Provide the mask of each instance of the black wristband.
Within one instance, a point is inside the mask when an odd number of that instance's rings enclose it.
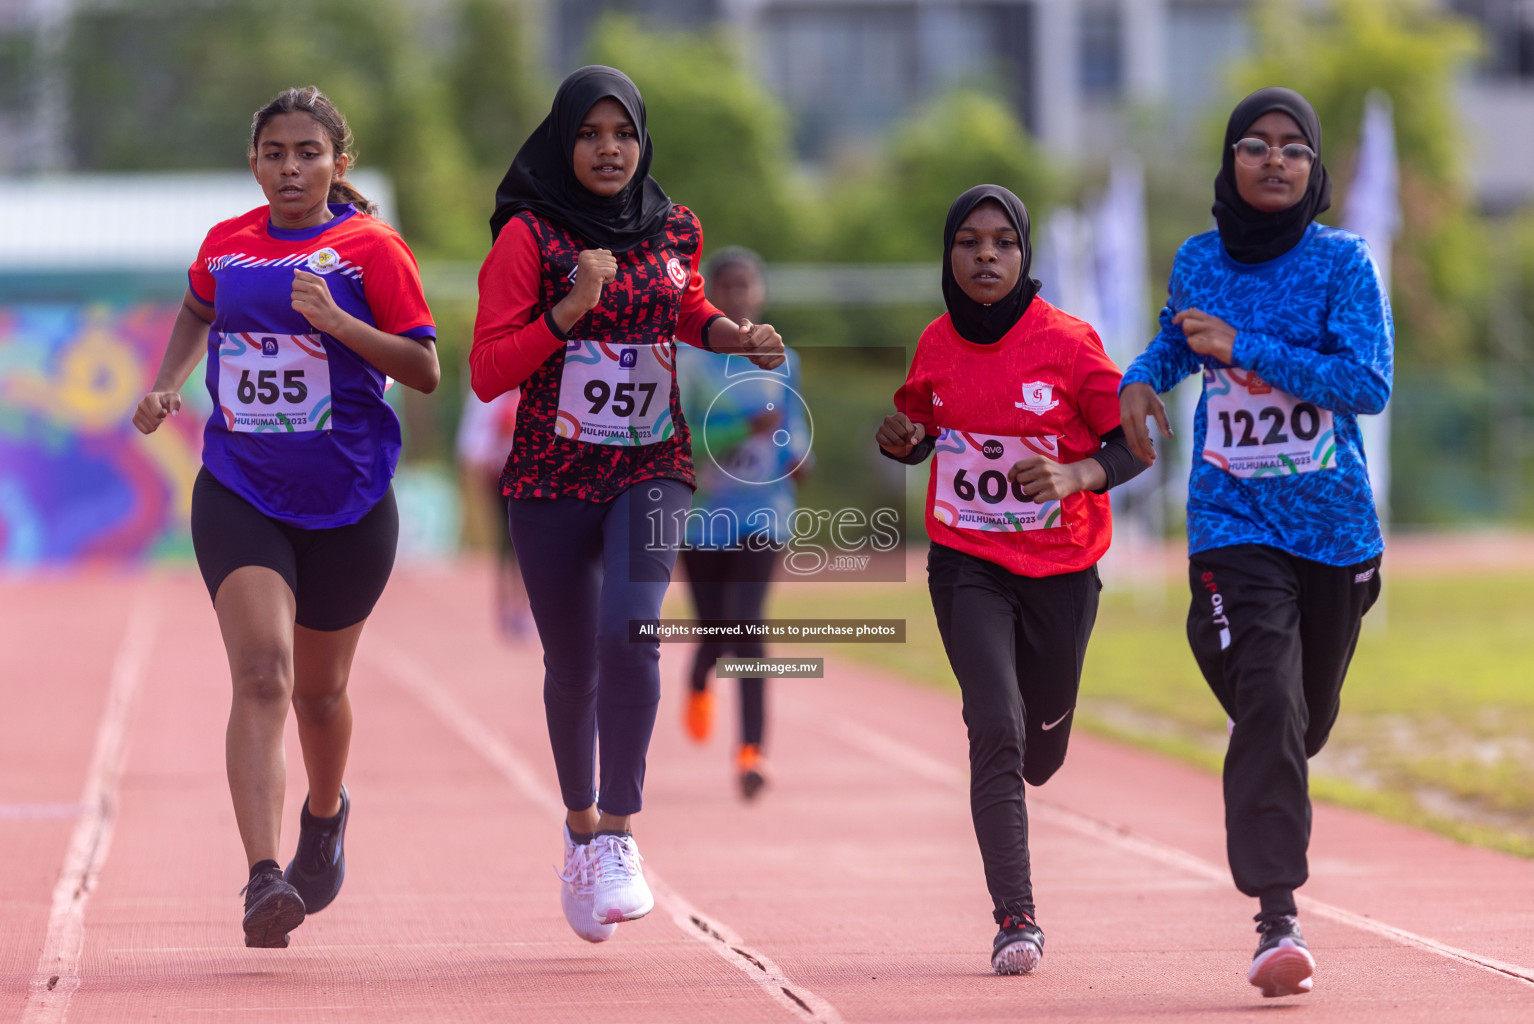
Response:
[[[559,327],[552,315],[552,310],[548,310],[544,315],[544,319],[547,326],[551,333],[562,342],[568,342],[568,337],[566,332]]]
[[[708,318],[704,324],[702,329],[700,338],[701,342],[701,347],[710,352],[716,352],[710,341],[709,335],[711,326],[716,320],[723,319],[727,319],[723,313],[716,313]]]

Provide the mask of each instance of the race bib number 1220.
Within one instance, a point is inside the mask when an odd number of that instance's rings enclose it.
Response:
[[[328,358],[320,334],[284,335],[250,332],[219,335],[219,402],[230,432],[306,432],[331,429],[332,404]]]
[[[1204,369],[1207,420],[1202,459],[1239,478],[1247,478],[1301,474],[1336,468],[1336,450],[1333,413],[1266,384],[1254,371],[1232,368]]]

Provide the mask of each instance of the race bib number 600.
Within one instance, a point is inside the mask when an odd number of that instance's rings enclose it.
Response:
[[[1333,413],[1266,384],[1254,371],[1233,368],[1205,369],[1204,380],[1207,399],[1203,459],[1236,477],[1245,478],[1301,474],[1336,468],[1336,451]]]
[[[997,437],[946,429],[940,431],[934,450],[936,482],[932,512],[937,521],[961,529],[1013,532],[1060,527],[1060,501],[1035,503],[1026,497],[1020,486],[1007,480],[1007,471],[1022,458],[1039,455],[1058,460],[1057,437]]]
[[[230,432],[305,432],[331,429],[331,392],[328,358],[320,334],[282,335],[254,332],[225,334],[219,336],[219,402]]]
[[[571,339],[566,346],[555,429],[558,436],[588,443],[606,445],[643,446],[670,439],[674,432],[670,403],[674,356],[668,345],[644,344],[625,345],[607,342]]]

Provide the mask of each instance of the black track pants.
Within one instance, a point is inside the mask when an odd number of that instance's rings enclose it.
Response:
[[[761,620],[773,568],[781,550],[772,546],[758,550],[744,547],[739,549],[682,548],[681,556],[699,619]],[[706,690],[708,677],[720,657],[761,658],[766,653],[762,640],[756,636],[718,641],[704,641],[697,647],[689,683],[693,692]],[[765,726],[765,681],[762,677],[740,678],[741,744],[763,744]]]
[[[1095,568],[1037,579],[1018,575],[987,561],[933,542],[928,556],[929,586],[941,638],[963,695],[963,715],[969,734],[972,814],[997,923],[1010,913],[1034,913],[1024,784],[1043,785],[1064,762],[1087,642],[1095,620],[1101,585]]]
[[[1308,879],[1307,852],[1311,821],[1307,760],[1323,748],[1338,714],[1343,681],[1357,643],[1362,618],[1380,594],[1380,556],[1354,566],[1329,566],[1261,545],[1240,545],[1203,551],[1190,557],[1191,601],[1187,629],[1192,651],[1206,680],[1234,723],[1224,767],[1228,859],[1239,891],[1263,900],[1263,911],[1293,913],[1292,891]]]

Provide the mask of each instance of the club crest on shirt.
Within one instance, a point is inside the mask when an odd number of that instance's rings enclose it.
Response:
[[[1053,385],[1037,381],[1022,384],[1023,401],[1013,403],[1016,408],[1023,409],[1035,414],[1042,414],[1057,407],[1060,402],[1052,397]]]
[[[306,261],[309,269],[315,273],[323,275],[331,272],[340,264],[341,258],[334,248],[326,247],[311,254]]]
[[[678,258],[672,257],[667,261],[666,270],[671,280],[680,290],[685,288],[688,282],[688,275]]]

